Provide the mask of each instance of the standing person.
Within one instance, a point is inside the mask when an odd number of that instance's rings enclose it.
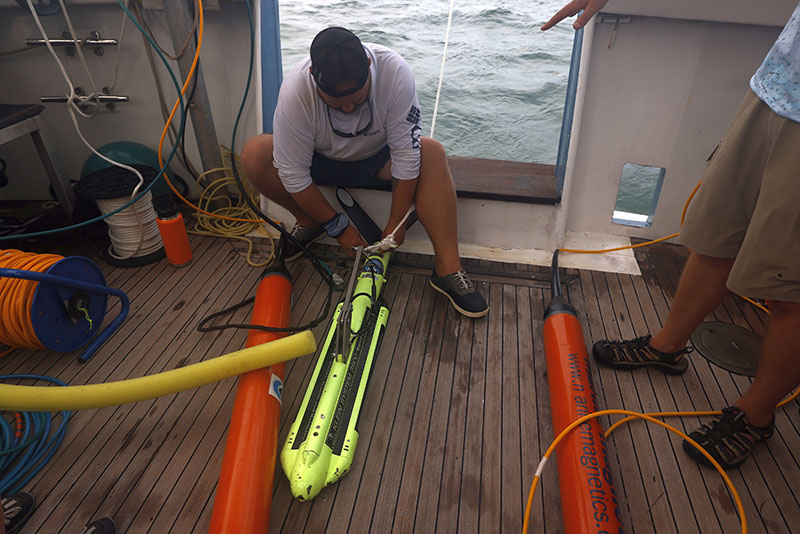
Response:
[[[746,393],[723,411],[721,417],[688,435],[727,469],[740,466],[758,443],[773,435],[776,404],[800,384],[800,234],[800,149],[800,4],[752,78],[748,92],[706,170],[701,187],[691,203],[680,234],[682,242],[692,251],[682,274],[671,309],[662,328],[656,334],[625,341],[599,340],[593,347],[593,355],[601,364],[625,370],[649,367],[670,374],[680,374],[688,368],[688,339],[701,322],[730,292],[770,301],[770,317],[755,379]],[[584,26],[609,0],[575,0],[568,4],[541,27],[545,31],[566,17],[584,10],[574,24],[576,29]],[[709,462],[685,441],[683,447],[697,461]]]
[[[479,317],[488,313],[488,306],[461,266],[458,248],[456,194],[443,147],[434,139],[420,136],[421,115],[413,77],[407,63],[395,52],[381,45],[363,44],[350,30],[332,26],[320,32],[312,42],[309,57],[300,62],[285,78],[281,87],[273,122],[274,134],[263,134],[249,140],[242,150],[242,164],[248,178],[260,192],[292,213],[297,221],[291,233],[305,246],[325,233],[336,239],[345,252],[352,253],[352,247],[367,245],[344,215],[336,211],[321,194],[318,185],[364,186],[392,182],[391,211],[382,237],[389,235],[398,225],[413,202],[434,247],[435,263],[431,286],[446,296],[459,312],[469,317]],[[287,261],[300,255],[300,249],[291,242],[284,242],[284,256]],[[394,236],[399,245],[404,241],[405,228],[400,228]]]

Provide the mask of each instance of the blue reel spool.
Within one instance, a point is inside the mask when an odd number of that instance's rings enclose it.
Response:
[[[59,352],[68,352],[79,348],[95,338],[77,359],[81,362],[86,362],[127,316],[130,304],[125,292],[105,286],[106,281],[99,267],[89,259],[78,256],[71,256],[62,259],[51,266],[46,273],[13,269],[0,269],[0,276],[28,279],[40,282],[35,291],[30,310],[32,323],[36,337],[48,349]],[[107,309],[107,299],[110,294],[121,300],[121,310],[115,319],[102,331],[98,333]]]
[[[34,293],[31,309],[31,318],[35,333],[40,342],[51,350],[59,352],[68,352],[79,348],[88,342],[96,333],[104,317],[107,306],[107,296],[63,285],[40,283]],[[99,286],[106,286],[105,278],[99,268],[90,260],[77,256],[71,256],[58,261],[47,270],[47,274],[71,280],[78,280]],[[87,309],[88,320],[81,309]]]

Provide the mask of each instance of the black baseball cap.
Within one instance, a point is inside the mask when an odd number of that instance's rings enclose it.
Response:
[[[359,38],[349,30],[341,27],[329,27],[319,32],[312,42],[310,49],[310,53],[312,64],[312,74],[319,88],[325,93],[333,97],[342,97],[359,91],[367,81],[369,73],[369,62],[365,51]],[[357,82],[355,87],[341,92],[336,91],[336,86],[345,81]]]

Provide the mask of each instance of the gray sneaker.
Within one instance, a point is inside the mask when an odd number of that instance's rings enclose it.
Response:
[[[457,272],[442,276],[438,276],[434,269],[432,280],[429,281],[432,288],[446,296],[457,311],[465,316],[473,318],[482,317],[488,313],[489,308],[483,296],[478,293],[466,272],[462,270]]]
[[[296,240],[306,247],[319,238],[324,234],[324,230],[321,226],[311,227],[305,227],[295,224],[290,233]],[[299,257],[304,252],[296,243],[281,236],[280,243],[281,256],[284,262],[289,262]]]

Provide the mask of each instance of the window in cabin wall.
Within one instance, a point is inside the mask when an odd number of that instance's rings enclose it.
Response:
[[[613,223],[637,227],[651,227],[658,202],[666,170],[662,167],[642,165],[626,162],[623,166],[612,219]]]

